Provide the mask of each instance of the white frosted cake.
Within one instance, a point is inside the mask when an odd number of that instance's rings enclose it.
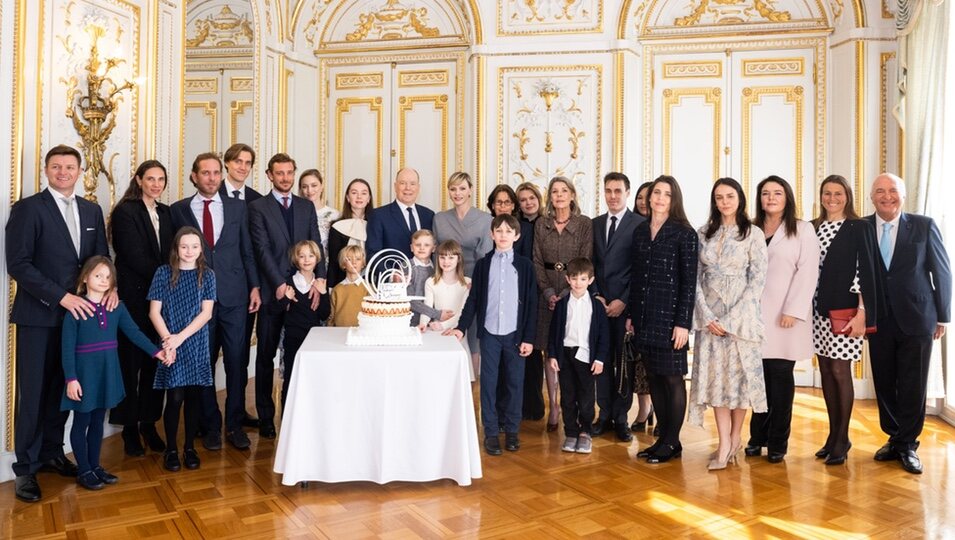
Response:
[[[359,326],[350,328],[346,338],[346,345],[359,346],[412,346],[422,344],[421,332],[415,327],[410,327],[412,315],[409,299],[399,298],[384,300],[369,296],[364,298],[358,318]]]

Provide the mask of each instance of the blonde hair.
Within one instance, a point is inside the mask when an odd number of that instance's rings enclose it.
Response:
[[[550,181],[547,188],[548,198],[544,212],[544,215],[548,217],[553,217],[555,212],[551,199],[550,194],[556,183],[560,182],[566,185],[572,196],[570,204],[570,211],[572,216],[576,216],[581,215],[581,211],[577,201],[577,194],[576,189],[572,181],[563,176],[555,176]]]
[[[523,182],[517,186],[517,187],[514,191],[519,200],[521,190],[522,191],[531,191],[538,201],[538,216],[540,215],[544,205],[543,197],[540,190],[537,185],[531,182]],[[519,204],[515,207],[519,209]]]
[[[296,257],[300,250],[306,248],[310,250],[316,258],[316,263],[320,262],[322,259],[321,253],[317,243],[311,240],[304,240],[298,242],[291,247],[289,251],[289,260],[293,267],[298,268],[296,264]]]
[[[411,239],[412,243],[422,236],[427,236],[431,237],[433,243],[435,242],[435,238],[432,232],[428,229],[419,229],[414,233],[412,234]]]
[[[455,272],[457,280],[461,285],[467,286],[464,273],[463,256],[463,251],[461,246],[456,240],[446,240],[437,247],[437,251],[439,262],[442,255],[452,255],[457,256],[457,264]],[[439,263],[435,267],[434,282],[437,283],[443,278],[443,271]]]
[[[352,244],[346,246],[340,250],[337,261],[341,269],[348,272],[347,261],[349,257],[360,259],[362,263],[362,267],[364,266],[366,257],[364,249],[360,246]],[[355,271],[361,271],[357,267]]]
[[[449,189],[455,185],[464,182],[468,184],[469,188],[473,188],[473,184],[469,173],[459,171],[452,174],[448,179],[446,185]]]

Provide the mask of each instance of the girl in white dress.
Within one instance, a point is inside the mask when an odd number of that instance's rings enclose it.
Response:
[[[428,278],[425,284],[425,304],[438,310],[451,310],[455,315],[443,322],[432,320],[425,315],[421,316],[419,327],[423,330],[442,332],[456,328],[469,292],[471,280],[464,275],[464,267],[462,249],[460,244],[452,239],[440,243],[437,249],[438,263],[434,276]],[[472,363],[468,362],[471,381],[475,380]],[[462,346],[467,350],[467,340],[461,340]]]

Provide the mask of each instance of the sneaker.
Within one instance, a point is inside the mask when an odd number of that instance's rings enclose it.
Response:
[[[90,490],[101,490],[105,485],[101,479],[91,470],[78,475],[76,481],[78,485]]]
[[[103,483],[111,485],[116,483],[120,480],[116,476],[109,473],[102,466],[96,466],[92,471]]]
[[[588,454],[592,452],[592,440],[589,434],[581,434],[578,439],[576,449],[576,453]]]
[[[215,431],[208,431],[203,437],[203,447],[208,450],[220,450],[222,447],[222,437],[220,432],[217,430]]]
[[[577,446],[578,442],[578,438],[574,437],[566,437],[561,448],[562,451],[572,453],[576,451]]]

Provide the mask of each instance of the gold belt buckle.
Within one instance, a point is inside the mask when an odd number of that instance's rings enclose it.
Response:
[[[554,269],[559,272],[560,272],[564,271],[565,267],[565,265],[561,262],[556,262],[554,265]]]

